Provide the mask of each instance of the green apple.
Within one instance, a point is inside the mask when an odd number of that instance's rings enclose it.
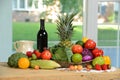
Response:
[[[72,57],[72,62],[77,63],[81,62],[82,60],[82,55],[80,54],[73,54]]]
[[[95,66],[96,64],[103,65],[105,62],[103,57],[101,56],[94,58],[92,62],[92,65]]]

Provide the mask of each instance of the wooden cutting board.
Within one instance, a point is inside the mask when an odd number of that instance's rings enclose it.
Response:
[[[7,63],[0,62],[0,80],[120,80],[120,69],[115,70],[117,71],[109,72],[103,72],[99,73],[91,72],[79,72],[79,73],[75,71],[60,71],[55,69],[51,70],[44,70],[40,69],[40,70],[29,69],[25,69],[11,68],[7,65]]]

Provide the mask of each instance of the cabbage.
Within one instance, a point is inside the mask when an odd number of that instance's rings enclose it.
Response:
[[[83,62],[86,61],[92,60],[93,58],[93,56],[90,50],[86,48],[83,48],[82,55],[83,58],[82,59]]]
[[[83,57],[82,60],[83,61],[87,61],[92,60],[92,57],[89,55],[87,55]]]
[[[9,56],[7,64],[11,67],[18,67],[18,60],[23,57],[28,58],[26,55],[26,54],[19,52],[21,53],[15,52],[17,53],[13,53],[13,54]]]

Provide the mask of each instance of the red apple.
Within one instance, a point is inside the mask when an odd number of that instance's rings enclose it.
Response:
[[[84,47],[88,49],[94,49],[96,46],[96,42],[90,39],[88,39],[85,43]]]
[[[34,50],[33,52],[37,57],[38,60],[41,56],[41,54],[38,50]]]
[[[41,58],[45,60],[50,60],[52,57],[52,55],[49,50],[48,51],[47,49],[43,51],[41,55]]]
[[[32,57],[32,51],[27,51],[26,54],[28,57]]]
[[[92,50],[92,53],[94,57],[103,56],[104,53],[102,49],[101,49],[96,48]]]

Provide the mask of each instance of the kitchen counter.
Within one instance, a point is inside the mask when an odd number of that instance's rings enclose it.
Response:
[[[52,70],[47,70],[39,69],[41,70],[30,69],[26,69],[12,68],[8,67],[7,63],[1,62],[0,63],[0,80],[120,80],[120,69],[116,69],[115,71],[107,72],[103,71],[105,72],[98,72],[100,73],[92,72],[78,72],[74,71],[58,70],[54,69]]]

